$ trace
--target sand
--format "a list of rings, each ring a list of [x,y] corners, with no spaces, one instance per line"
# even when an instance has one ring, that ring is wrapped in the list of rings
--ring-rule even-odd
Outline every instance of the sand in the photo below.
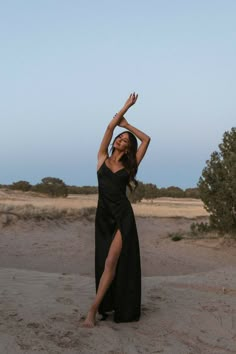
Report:
[[[188,215],[179,218],[173,213],[175,217],[136,216],[140,242],[142,269],[142,316],[139,322],[115,324],[110,316],[103,322],[97,315],[97,326],[92,329],[87,329],[82,327],[84,317],[95,294],[94,269],[94,217],[84,217],[72,222],[65,220],[32,221],[16,220],[13,224],[0,228],[0,354],[63,353],[94,353],[127,354],[131,353],[202,354],[213,354],[236,353],[236,242],[225,238],[194,239],[190,238],[175,242],[169,237],[169,233],[188,230],[194,219]],[[200,212],[197,220],[206,222],[206,217]],[[166,202],[179,205],[180,201],[168,200]]]

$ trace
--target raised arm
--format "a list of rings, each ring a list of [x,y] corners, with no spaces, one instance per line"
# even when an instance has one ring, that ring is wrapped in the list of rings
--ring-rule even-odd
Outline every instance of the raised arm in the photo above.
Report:
[[[138,148],[136,155],[137,165],[139,165],[144,156],[146,152],[151,139],[150,137],[143,132],[138,129],[127,122],[127,120],[123,117],[120,121],[119,126],[123,127],[133,133],[141,142],[141,143]]]
[[[137,100],[138,96],[134,93],[129,96],[129,97],[122,108],[121,109],[114,117],[108,125],[106,129],[105,133],[101,142],[97,157],[98,157],[98,169],[108,155],[108,148],[113,135],[113,132],[116,126],[118,126],[123,118],[123,116],[128,110],[132,105],[134,105]]]

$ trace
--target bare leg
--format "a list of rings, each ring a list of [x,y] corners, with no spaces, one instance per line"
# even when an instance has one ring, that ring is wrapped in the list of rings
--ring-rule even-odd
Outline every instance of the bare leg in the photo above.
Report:
[[[85,327],[93,327],[95,324],[95,319],[98,308],[103,298],[113,279],[114,278],[117,264],[121,252],[122,246],[122,237],[119,229],[117,231],[111,244],[108,255],[106,259],[105,266],[102,276],[101,276],[96,296],[94,301],[88,313],[83,325]]]

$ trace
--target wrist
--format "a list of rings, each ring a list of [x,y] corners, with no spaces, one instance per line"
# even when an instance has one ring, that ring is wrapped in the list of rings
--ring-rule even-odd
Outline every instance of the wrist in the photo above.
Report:
[[[132,106],[128,105],[124,105],[123,108],[123,109],[125,112]]]

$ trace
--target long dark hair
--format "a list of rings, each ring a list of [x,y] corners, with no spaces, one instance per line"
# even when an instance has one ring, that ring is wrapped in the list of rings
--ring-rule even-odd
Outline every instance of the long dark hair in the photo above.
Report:
[[[129,182],[128,186],[131,191],[134,191],[138,184],[137,180],[135,179],[136,173],[137,175],[138,167],[136,157],[136,156],[138,145],[137,139],[134,134],[133,134],[129,131],[124,131],[115,137],[112,144],[111,149],[111,153],[112,155],[115,149],[114,144],[117,138],[121,136],[122,134],[127,133],[129,136],[129,145],[127,153],[124,154],[120,160],[129,174]]]

